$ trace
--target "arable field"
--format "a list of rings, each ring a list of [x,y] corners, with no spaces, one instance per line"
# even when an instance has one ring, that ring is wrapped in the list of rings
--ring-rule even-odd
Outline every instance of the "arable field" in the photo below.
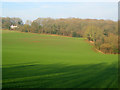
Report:
[[[88,43],[82,38],[76,38],[68,37],[56,36],[39,34],[27,33],[22,33],[13,31],[3,30],[2,39],[2,67],[3,88],[117,88],[118,82],[118,75],[117,77],[118,71],[117,67],[118,63],[118,55],[108,54],[103,54],[99,52],[94,51],[92,46]]]

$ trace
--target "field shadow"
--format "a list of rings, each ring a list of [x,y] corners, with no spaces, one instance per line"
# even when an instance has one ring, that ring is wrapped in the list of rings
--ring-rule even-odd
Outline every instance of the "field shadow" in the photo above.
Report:
[[[118,74],[117,63],[110,64],[100,63],[102,64],[84,65],[71,65],[71,66],[59,64],[41,65],[42,64],[24,65],[12,67],[3,68],[2,72],[3,76],[3,88],[117,88],[118,86]]]

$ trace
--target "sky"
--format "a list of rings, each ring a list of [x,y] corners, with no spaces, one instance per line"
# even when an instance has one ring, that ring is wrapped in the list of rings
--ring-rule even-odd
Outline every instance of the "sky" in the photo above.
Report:
[[[118,19],[118,2],[20,2],[10,1],[12,2],[5,0],[7,1],[2,2],[2,16],[5,17],[17,17],[21,18],[24,22],[27,20],[34,20],[40,17],[43,18],[49,17],[54,18],[67,18],[72,17],[84,19],[107,19],[117,21]]]
[[[77,2],[118,2],[120,0],[0,0],[3,2],[74,2],[72,1]]]

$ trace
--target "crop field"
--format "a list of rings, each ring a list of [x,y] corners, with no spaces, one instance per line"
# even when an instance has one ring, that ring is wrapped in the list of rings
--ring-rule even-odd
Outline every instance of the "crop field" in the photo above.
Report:
[[[3,88],[117,88],[118,82],[118,55],[110,54],[103,54],[94,50],[92,45],[89,43],[83,38],[64,37],[60,36],[46,35],[42,34],[24,33],[13,31],[3,30],[2,33],[2,68]]]

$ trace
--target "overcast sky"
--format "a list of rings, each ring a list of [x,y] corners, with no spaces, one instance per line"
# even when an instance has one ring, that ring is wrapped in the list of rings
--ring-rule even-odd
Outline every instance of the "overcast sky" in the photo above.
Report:
[[[15,0],[5,0],[2,4],[2,16],[7,17],[20,17],[25,22],[27,20],[33,20],[38,18],[39,17],[43,17],[60,18],[64,18],[73,17],[85,19],[87,18],[94,19],[106,19],[115,20],[115,22],[118,18],[118,2],[114,1],[114,2],[36,2],[32,2],[33,0],[28,2],[25,0],[23,0],[27,2],[18,2]],[[113,0],[109,0],[112,1],[113,1]]]

